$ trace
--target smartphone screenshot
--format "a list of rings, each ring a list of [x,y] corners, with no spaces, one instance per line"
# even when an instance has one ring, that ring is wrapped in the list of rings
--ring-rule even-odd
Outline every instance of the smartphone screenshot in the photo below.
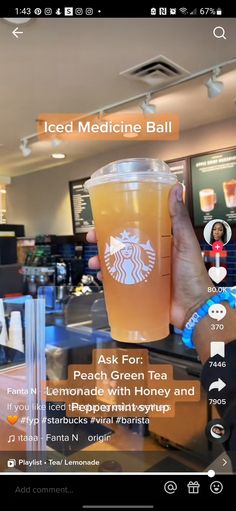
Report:
[[[175,7],[151,5],[136,8],[93,4],[51,6],[47,5],[15,6],[1,10],[0,27],[1,94],[0,153],[0,478],[8,496],[18,501],[76,499],[79,509],[158,509],[158,502],[208,499],[222,502],[234,488],[236,465],[236,143],[236,17],[224,5]]]

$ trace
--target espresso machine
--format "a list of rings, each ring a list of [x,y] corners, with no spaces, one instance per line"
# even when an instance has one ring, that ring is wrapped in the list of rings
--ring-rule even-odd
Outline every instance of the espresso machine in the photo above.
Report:
[[[38,289],[42,287],[49,286],[55,286],[55,268],[50,266],[46,267],[42,266],[38,267],[30,266],[23,266],[21,270],[24,277],[25,294],[29,294],[35,298],[38,296]]]
[[[27,253],[22,271],[24,278],[24,292],[31,295],[35,298],[40,296],[45,297],[46,305],[47,309],[56,310],[61,310],[63,309],[68,297],[72,292],[74,287],[79,283],[83,274],[84,265],[82,255],[78,252],[78,248],[75,244],[75,240],[65,236],[47,235],[40,235],[35,238],[35,246],[34,250]]]

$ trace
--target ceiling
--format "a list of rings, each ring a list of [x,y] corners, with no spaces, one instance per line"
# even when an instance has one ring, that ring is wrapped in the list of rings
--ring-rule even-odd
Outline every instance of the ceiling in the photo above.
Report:
[[[60,165],[107,150],[107,142],[75,142],[65,143],[55,150],[48,141],[33,142],[31,155],[25,158],[19,149],[20,139],[35,134],[38,115],[43,112],[79,113],[105,109],[106,105],[116,103],[150,90],[150,86],[126,78],[119,73],[162,54],[178,65],[186,69],[190,75],[206,70],[236,57],[236,19],[204,19],[91,19],[34,19],[18,28],[24,33],[17,38],[11,34],[15,26],[0,18],[0,67],[1,71],[0,92],[0,176],[15,176],[56,166],[60,163],[49,155],[53,152],[64,152],[67,156]],[[236,116],[236,64],[224,67],[219,78],[225,85],[223,93],[215,98],[209,100],[204,83],[209,76],[198,78],[159,93],[154,101],[159,112],[174,112],[179,114],[181,127],[184,130]],[[225,28],[226,39],[216,39],[211,31],[219,24]],[[109,142],[109,150],[113,144]],[[127,141],[119,143],[133,143]]]

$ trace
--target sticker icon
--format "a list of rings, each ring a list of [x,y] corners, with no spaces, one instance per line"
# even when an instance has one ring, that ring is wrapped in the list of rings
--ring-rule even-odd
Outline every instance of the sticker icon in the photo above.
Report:
[[[106,245],[104,257],[107,268],[112,277],[118,282],[123,284],[132,285],[142,281],[146,281],[152,270],[155,264],[156,256],[155,252],[149,240],[145,242],[140,242],[139,236],[135,233],[134,234],[130,231],[125,230],[116,237],[110,236],[110,241]]]

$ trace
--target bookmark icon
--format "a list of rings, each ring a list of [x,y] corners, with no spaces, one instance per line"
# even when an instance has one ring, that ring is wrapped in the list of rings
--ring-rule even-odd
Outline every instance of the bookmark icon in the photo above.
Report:
[[[225,358],[225,343],[221,341],[217,342],[211,342],[210,345],[210,357],[213,357],[217,355],[222,356],[220,357]]]

